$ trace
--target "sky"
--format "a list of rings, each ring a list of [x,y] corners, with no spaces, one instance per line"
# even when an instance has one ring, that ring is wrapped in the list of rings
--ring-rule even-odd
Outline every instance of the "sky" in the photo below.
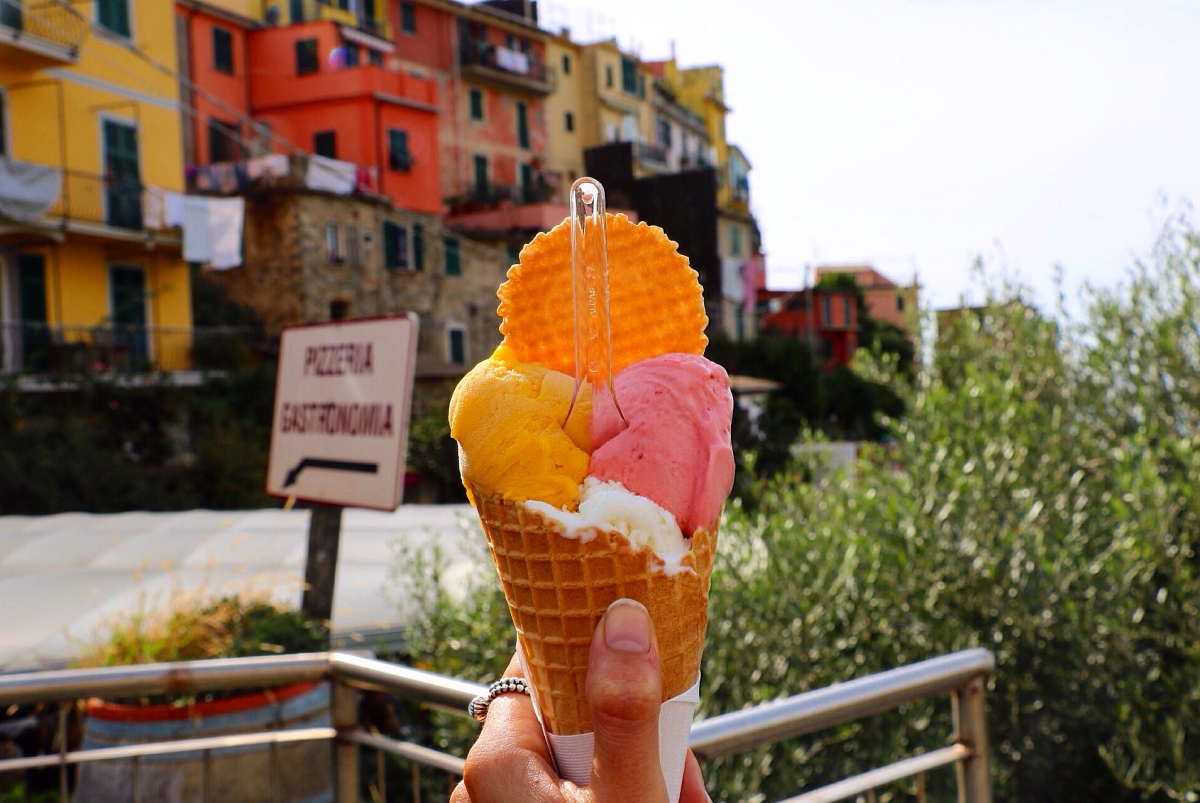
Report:
[[[977,259],[1030,285],[1040,306],[1053,307],[1055,266],[1062,266],[1069,300],[1084,280],[1105,287],[1119,282],[1134,259],[1147,254],[1168,215],[1200,199],[1200,46],[1200,0],[737,0],[541,0],[539,7],[543,28],[569,27],[578,42],[616,36],[621,45],[652,61],[675,52],[681,66],[724,65],[728,139],[741,146],[751,162],[751,203],[762,232],[772,288],[802,287],[808,265],[870,261],[900,284],[919,277],[923,307],[942,308],[983,299],[969,266]]]

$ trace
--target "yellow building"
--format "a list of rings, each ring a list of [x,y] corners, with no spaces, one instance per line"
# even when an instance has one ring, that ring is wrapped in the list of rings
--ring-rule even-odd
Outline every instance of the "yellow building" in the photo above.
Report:
[[[164,191],[183,192],[183,164],[174,5],[160,0],[100,0],[90,3],[0,1],[0,342],[3,371],[176,369],[188,366],[192,335],[189,271],[181,256],[179,232],[163,228]]]
[[[546,98],[547,130],[548,147],[547,152],[546,178],[555,189],[556,200],[564,201],[573,181],[584,174],[583,150],[585,139],[585,131],[583,125],[584,87],[582,47],[563,35],[552,35],[547,38],[547,63],[554,72],[554,91]]]
[[[639,59],[621,51],[613,39],[581,46],[583,67],[582,80],[580,87],[582,110],[582,135],[580,144],[584,149],[614,142],[649,143],[653,117],[648,95],[653,77]]]

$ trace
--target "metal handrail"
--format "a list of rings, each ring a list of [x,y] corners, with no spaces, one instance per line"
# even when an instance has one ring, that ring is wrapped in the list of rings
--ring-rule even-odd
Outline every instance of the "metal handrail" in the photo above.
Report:
[[[763,704],[756,707],[703,720],[692,726],[690,745],[699,759],[708,760],[747,751],[756,747],[847,723],[935,695],[946,694],[966,686],[972,681],[992,675],[995,664],[994,657],[985,649],[970,649]]]
[[[260,688],[326,679],[334,681],[333,728],[313,728],[289,734],[254,734],[95,750],[84,750],[20,759],[0,760],[0,771],[71,764],[138,755],[165,754],[292,740],[331,739],[338,747],[338,790],[356,789],[351,777],[358,777],[353,752],[360,745],[461,775],[464,760],[449,754],[365,731],[357,724],[357,708],[346,695],[346,687],[390,693],[466,716],[466,703],[487,689],[482,685],[344,652],[330,652],[66,670],[0,675],[0,707],[23,703],[75,700],[86,697],[142,697],[175,693]],[[689,744],[702,762],[850,722],[938,694],[950,694],[954,705],[954,745],[907,758],[784,801],[788,803],[814,803],[844,799],[929,770],[954,764],[958,767],[959,800],[969,803],[991,803],[982,686],[996,666],[990,651],[971,649],[700,721],[693,726]]]

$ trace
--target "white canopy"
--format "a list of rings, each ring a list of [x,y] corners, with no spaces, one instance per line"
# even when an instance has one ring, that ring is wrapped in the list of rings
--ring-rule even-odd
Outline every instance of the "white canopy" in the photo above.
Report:
[[[0,516],[0,673],[60,666],[104,634],[112,623],[139,610],[149,612],[174,603],[207,600],[234,593],[264,594],[279,603],[300,606],[310,512],[273,510],[226,512],[198,510],[178,513],[64,514],[42,517]],[[361,642],[363,637],[398,630],[411,612],[396,577],[404,574],[405,552],[439,545],[448,563],[446,588],[463,592],[465,576],[490,563],[473,508],[467,505],[440,506],[402,505],[394,514],[351,509],[343,512],[333,616],[334,642]]]

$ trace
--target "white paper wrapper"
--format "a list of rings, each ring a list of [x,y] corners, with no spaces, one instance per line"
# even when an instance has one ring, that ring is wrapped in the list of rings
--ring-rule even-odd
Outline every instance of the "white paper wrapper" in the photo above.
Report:
[[[662,704],[659,721],[659,743],[660,763],[670,803],[679,803],[687,747],[694,710],[699,701],[700,679],[696,683],[686,691]],[[580,786],[586,786],[590,780],[594,749],[594,735],[590,733],[564,736],[547,733],[542,722],[544,733],[559,776]],[[536,689],[530,684],[530,693],[538,719],[543,722],[537,701]],[[528,678],[528,673],[524,656],[518,644],[517,655]]]

